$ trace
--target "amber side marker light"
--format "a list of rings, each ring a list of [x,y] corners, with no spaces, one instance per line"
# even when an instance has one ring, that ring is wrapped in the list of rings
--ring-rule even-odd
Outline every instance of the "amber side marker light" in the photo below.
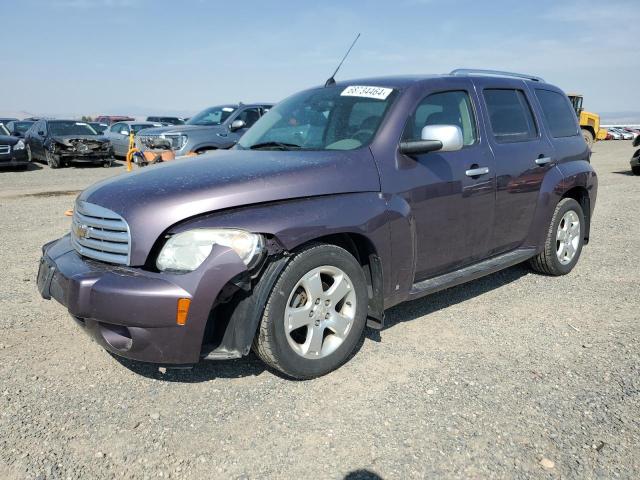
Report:
[[[179,298],[178,301],[177,306],[176,323],[179,325],[185,325],[187,318],[190,305],[192,299],[186,298]]]

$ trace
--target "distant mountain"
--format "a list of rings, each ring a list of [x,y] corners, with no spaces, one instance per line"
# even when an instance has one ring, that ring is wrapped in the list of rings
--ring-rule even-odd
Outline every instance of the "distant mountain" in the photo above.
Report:
[[[626,111],[628,112],[609,112],[600,114],[601,120],[601,124],[606,125],[640,125],[640,112]]]
[[[69,113],[70,112],[32,112],[22,111],[0,110],[0,117],[6,117],[22,119],[30,117],[54,118],[63,119],[79,119],[83,116],[89,116],[93,118],[99,115],[127,115],[140,120],[144,120],[148,116],[152,115],[186,117],[192,116],[195,112],[187,111],[179,111],[156,109],[139,107],[134,109],[121,108],[107,109],[103,111],[95,112]]]

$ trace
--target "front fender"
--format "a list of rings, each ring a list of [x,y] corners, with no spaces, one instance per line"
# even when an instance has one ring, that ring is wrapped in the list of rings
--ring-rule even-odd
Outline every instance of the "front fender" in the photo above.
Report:
[[[217,139],[208,139],[195,142],[193,146],[189,147],[189,151],[194,152],[203,149],[213,150],[222,149],[227,149],[232,147],[238,141],[227,137],[217,137],[221,140],[217,142]]]
[[[256,205],[204,215],[179,224],[170,229],[170,233],[176,233],[194,228],[237,228],[273,236],[285,250],[291,251],[308,242],[327,236],[337,234],[356,234],[365,237],[371,244],[381,259],[385,280],[384,291],[386,295],[390,291],[385,278],[391,278],[394,270],[391,264],[387,203],[378,192],[363,192],[302,198]]]
[[[273,237],[275,245],[285,251],[291,251],[311,241],[334,234],[355,234],[365,237],[373,247],[382,264],[383,298],[391,294],[391,281],[386,279],[395,277],[390,252],[390,239],[387,202],[376,192],[365,192],[304,198],[250,206],[201,216],[174,226],[168,232],[177,233],[196,228],[237,228]],[[213,351],[207,352],[207,358],[227,358],[245,355],[248,351],[272,287],[287,261],[286,256],[275,254],[250,291],[240,291],[219,345]]]

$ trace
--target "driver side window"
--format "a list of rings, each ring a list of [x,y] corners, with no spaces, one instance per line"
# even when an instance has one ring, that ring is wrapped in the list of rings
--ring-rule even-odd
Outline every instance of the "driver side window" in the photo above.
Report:
[[[248,108],[243,111],[237,116],[236,120],[242,120],[246,123],[246,128],[250,128],[260,117],[259,108]]]
[[[466,146],[474,144],[477,139],[476,123],[470,98],[466,91],[450,91],[437,93],[428,96],[420,102],[407,124],[403,137],[404,141],[420,140],[423,127],[430,125],[454,125],[461,128],[463,136],[463,144]]]

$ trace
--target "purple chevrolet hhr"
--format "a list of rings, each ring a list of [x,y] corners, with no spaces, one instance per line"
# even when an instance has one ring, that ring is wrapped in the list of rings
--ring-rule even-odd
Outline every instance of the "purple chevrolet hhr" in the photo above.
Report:
[[[588,239],[597,190],[597,179],[575,115],[564,92],[536,77],[500,72],[457,70],[448,75],[365,79],[338,83],[297,93],[274,107],[243,136],[234,149],[156,166],[95,184],[77,197],[70,234],[44,246],[37,283],[43,298],[54,298],[66,307],[79,326],[110,352],[128,358],[170,366],[191,365],[202,359],[226,359],[246,356],[251,349],[270,366],[293,378],[311,378],[333,371],[348,359],[368,326],[382,329],[385,309],[526,261],[539,273],[562,276],[573,270]]]

